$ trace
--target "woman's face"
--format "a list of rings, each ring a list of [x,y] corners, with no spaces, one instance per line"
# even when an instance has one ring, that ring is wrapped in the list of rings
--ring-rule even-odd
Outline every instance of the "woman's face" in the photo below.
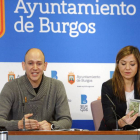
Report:
[[[118,67],[121,74],[124,80],[129,80],[133,81],[138,69],[138,64],[136,59],[134,55],[132,54],[129,55],[124,57],[119,61]]]

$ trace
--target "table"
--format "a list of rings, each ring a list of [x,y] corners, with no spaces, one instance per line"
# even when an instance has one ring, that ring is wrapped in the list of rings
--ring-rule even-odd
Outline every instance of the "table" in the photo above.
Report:
[[[9,131],[8,134],[8,140],[139,140],[140,136],[139,137],[140,133],[139,131]]]

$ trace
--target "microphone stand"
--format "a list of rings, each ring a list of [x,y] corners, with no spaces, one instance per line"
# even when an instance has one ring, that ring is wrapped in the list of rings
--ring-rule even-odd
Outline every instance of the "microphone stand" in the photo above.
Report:
[[[22,131],[26,131],[25,124],[25,103],[22,103],[23,109],[23,127]]]
[[[112,106],[111,108],[115,116],[116,120],[116,129],[111,129],[114,131],[120,131],[122,130],[118,128],[118,124],[117,115]]]
[[[117,115],[114,109],[113,108],[112,106],[111,108],[114,114],[116,121],[116,129],[112,129],[112,130],[116,131],[120,131],[122,130],[118,128],[118,122]],[[106,96],[114,107],[116,110],[116,106],[115,105],[108,95],[106,93]]]
[[[23,99],[22,108],[23,109],[23,129],[20,129],[20,131],[27,131],[25,127],[25,103],[27,102],[27,98],[26,97],[24,97],[24,93],[22,93],[21,88],[18,86],[19,90],[22,96]],[[18,84],[17,84],[18,85]]]

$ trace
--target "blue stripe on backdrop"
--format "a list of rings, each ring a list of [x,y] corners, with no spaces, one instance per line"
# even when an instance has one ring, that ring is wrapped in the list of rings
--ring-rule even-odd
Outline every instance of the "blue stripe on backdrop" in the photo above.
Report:
[[[0,62],[20,62],[24,60],[24,56],[27,50],[33,47],[41,49],[44,52],[47,62],[62,63],[115,63],[115,58],[119,50],[123,47],[127,45],[132,45],[136,46],[140,48],[140,27],[139,29],[140,21],[140,0],[95,0],[76,0],[33,0],[23,0],[25,7],[27,11],[26,12],[22,3],[21,0],[5,0],[5,33],[0,39],[0,50],[1,48]],[[55,3],[59,5],[61,13],[62,14],[58,14],[58,8],[55,8],[55,14],[51,14],[51,3]],[[28,5],[30,1],[32,9],[35,2],[37,4],[32,16],[29,16],[31,13]],[[42,8],[44,12],[45,12],[46,6],[48,2],[50,11],[46,14],[40,11],[40,4],[42,4]],[[85,10],[84,6],[79,12],[79,4],[83,3],[87,8],[88,14]],[[119,8],[114,7],[112,12],[110,5],[115,5]],[[65,5],[61,6],[62,1],[66,3]],[[90,6],[94,8],[93,9],[93,14],[92,14]],[[66,13],[63,13],[63,7],[64,6]],[[100,7],[98,8],[96,7],[96,3]],[[78,37],[71,37],[76,35],[77,33]],[[98,10],[99,8],[99,14],[96,14]],[[20,2],[20,6],[18,6],[18,2]],[[16,6],[18,8],[17,13],[16,10]],[[72,7],[67,6],[70,4]],[[44,21],[40,20],[44,18]],[[51,29],[54,28],[54,31]],[[47,24],[47,26],[43,26]],[[88,4],[91,6],[86,5]]]
[[[72,127],[73,128],[86,129],[91,130],[89,131],[94,131],[95,129],[94,125],[93,120],[73,120]]]

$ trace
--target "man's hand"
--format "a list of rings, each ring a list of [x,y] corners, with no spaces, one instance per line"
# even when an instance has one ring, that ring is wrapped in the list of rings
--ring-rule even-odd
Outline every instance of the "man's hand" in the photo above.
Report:
[[[39,129],[39,122],[38,121],[33,119],[29,119],[29,117],[33,116],[33,114],[26,114],[25,117],[25,128],[28,129]],[[18,127],[19,129],[23,129],[23,119],[18,122]]]
[[[45,120],[41,122],[39,122],[39,130],[51,130],[51,124],[49,123]]]

